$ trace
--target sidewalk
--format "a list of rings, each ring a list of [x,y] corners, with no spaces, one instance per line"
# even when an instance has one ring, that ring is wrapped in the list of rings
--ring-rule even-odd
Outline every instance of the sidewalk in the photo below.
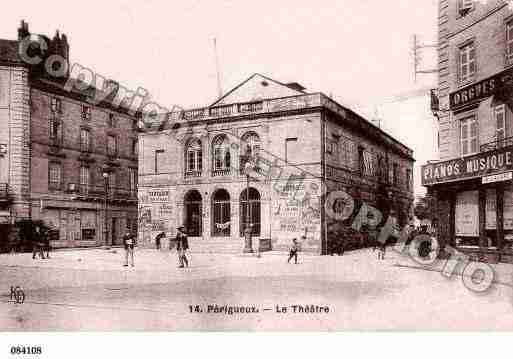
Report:
[[[397,267],[410,268],[415,269],[442,273],[443,271],[450,272],[451,267],[453,270],[451,276],[461,276],[467,266],[471,262],[463,260],[457,261],[457,259],[430,259],[431,264],[424,264],[417,261],[407,254],[401,254],[393,251],[393,255],[395,258],[395,266]],[[510,286],[513,286],[513,265],[506,263],[495,263],[473,262],[483,266],[488,266],[493,270],[494,276],[494,283]],[[466,272],[464,276],[468,276]]]

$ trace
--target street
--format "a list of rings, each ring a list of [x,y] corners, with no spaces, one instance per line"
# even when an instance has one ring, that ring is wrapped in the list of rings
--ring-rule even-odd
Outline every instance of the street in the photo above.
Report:
[[[434,271],[412,268],[397,253],[388,253],[385,261],[379,261],[371,250],[355,251],[339,257],[300,256],[300,264],[286,264],[286,254],[267,253],[261,258],[239,255],[217,255],[192,253],[190,268],[178,269],[175,252],[148,250],[137,250],[135,268],[123,267],[123,249],[55,251],[49,260],[32,260],[31,254],[0,255],[0,328],[4,331],[112,330],[327,330],[500,330],[513,329],[513,293],[508,281],[512,271],[510,265],[496,265],[500,281],[485,293],[475,293],[466,288],[458,274],[449,279]],[[25,301],[20,305],[10,299],[10,286],[18,286],[25,292]]]

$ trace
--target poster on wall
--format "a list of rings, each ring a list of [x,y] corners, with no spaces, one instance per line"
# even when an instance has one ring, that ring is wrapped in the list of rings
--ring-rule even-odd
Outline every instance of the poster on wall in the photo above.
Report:
[[[456,202],[455,215],[456,236],[470,236],[474,237],[479,235],[479,221],[478,198],[478,191],[467,191],[458,193]]]

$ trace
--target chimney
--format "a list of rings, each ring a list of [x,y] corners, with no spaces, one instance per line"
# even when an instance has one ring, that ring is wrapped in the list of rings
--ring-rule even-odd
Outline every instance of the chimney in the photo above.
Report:
[[[18,41],[30,35],[29,29],[28,27],[28,23],[27,23],[23,20],[21,20],[20,26],[18,29]]]

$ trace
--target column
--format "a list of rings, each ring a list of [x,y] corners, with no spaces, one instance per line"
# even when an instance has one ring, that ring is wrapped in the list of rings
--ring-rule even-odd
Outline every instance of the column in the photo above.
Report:
[[[504,243],[504,183],[498,183],[496,187],[496,227],[497,249],[502,250]]]
[[[456,193],[451,193],[453,194],[447,196],[449,196],[449,208],[450,206],[449,215],[449,234],[448,236],[449,244],[454,247],[456,246],[455,233],[455,221],[456,199]]]
[[[486,221],[486,189],[483,185],[479,188],[478,201],[478,205],[479,237],[479,246],[482,248],[487,247],[486,232],[486,227],[485,229]]]

